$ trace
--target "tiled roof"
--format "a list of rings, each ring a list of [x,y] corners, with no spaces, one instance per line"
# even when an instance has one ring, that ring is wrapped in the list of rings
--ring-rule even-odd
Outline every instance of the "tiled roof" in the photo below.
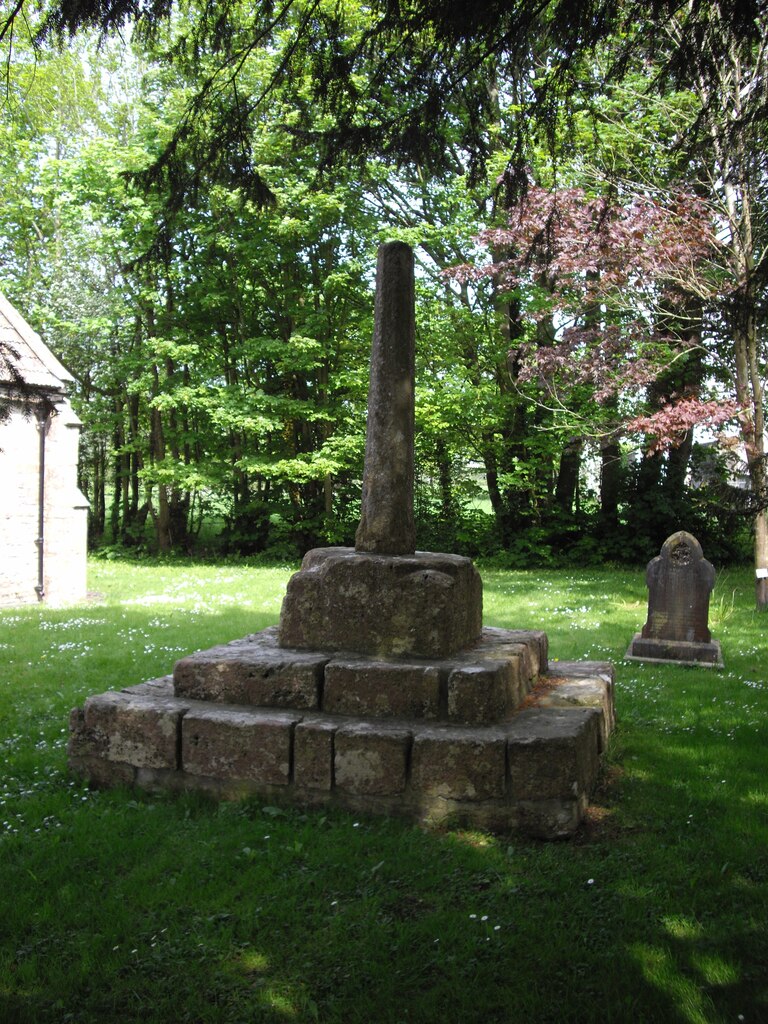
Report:
[[[22,382],[32,388],[67,392],[73,379],[70,374],[6,298],[0,292],[0,385]]]

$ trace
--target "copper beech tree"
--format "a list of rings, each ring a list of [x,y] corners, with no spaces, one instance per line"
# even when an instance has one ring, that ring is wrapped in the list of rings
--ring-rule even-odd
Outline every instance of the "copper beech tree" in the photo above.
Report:
[[[509,212],[506,225],[481,231],[478,239],[501,257],[480,267],[467,264],[450,269],[447,275],[461,282],[493,278],[499,290],[517,293],[520,315],[532,325],[551,318],[559,328],[551,342],[542,345],[542,331],[519,331],[522,340],[510,354],[510,365],[518,382],[536,381],[543,401],[576,428],[591,434],[612,431],[648,433],[648,450],[666,449],[696,423],[722,424],[736,415],[739,406],[727,398],[715,400],[703,397],[701,387],[691,388],[684,394],[671,393],[654,415],[616,416],[614,398],[638,393],[670,368],[671,363],[701,351],[701,305],[718,297],[717,240],[709,209],[695,197],[680,191],[666,202],[638,195],[623,203],[604,197],[591,198],[580,188],[549,190],[533,185]],[[571,400],[574,387],[587,385],[596,404],[609,412],[598,421],[586,422]]]
[[[534,384],[538,398],[574,436],[602,438],[641,434],[647,455],[670,450],[690,441],[695,425],[713,428],[738,419],[749,460],[756,412],[740,384],[732,333],[722,329],[713,342],[702,337],[704,324],[716,328],[733,303],[733,282],[727,267],[728,251],[710,205],[684,189],[662,195],[619,194],[590,196],[581,188],[546,189],[530,184],[508,213],[506,225],[485,230],[477,237],[496,258],[483,265],[461,265],[446,273],[461,283],[492,279],[499,290],[514,294],[521,321],[512,333],[518,340],[509,355],[509,371],[518,386]],[[707,378],[717,362],[728,365],[734,393],[706,391]],[[753,473],[751,510],[758,520],[765,515],[765,483]],[[554,334],[535,327],[548,320],[558,328]]]

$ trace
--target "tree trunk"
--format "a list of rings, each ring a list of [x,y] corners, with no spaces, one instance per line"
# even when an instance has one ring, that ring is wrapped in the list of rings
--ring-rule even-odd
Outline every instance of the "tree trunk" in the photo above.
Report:
[[[157,509],[153,509],[153,520],[156,543],[159,550],[164,553],[170,552],[172,546],[171,529],[171,521],[168,497],[168,486],[163,482],[158,482],[157,489]],[[161,411],[157,406],[152,406],[150,416],[151,427],[150,432],[150,460],[153,465],[164,461],[166,451],[164,428]],[[159,391],[159,372],[157,364],[152,366],[153,384],[153,395],[157,395]]]
[[[117,543],[120,539],[121,527],[121,496],[122,474],[122,459],[120,452],[124,441],[121,404],[118,399],[116,406],[115,426],[113,433],[113,449],[115,453],[113,460],[113,489],[110,513],[110,523],[113,543]]]
[[[438,470],[441,510],[441,515],[444,522],[452,525],[455,523],[456,513],[453,490],[452,470],[449,451],[444,440],[438,439],[436,447],[436,458]]]
[[[736,396],[742,410],[740,420],[742,437],[745,447],[755,511],[754,528],[755,541],[756,603],[758,610],[768,610],[768,543],[765,420],[764,395],[757,336],[758,272],[764,257],[755,257],[765,251],[765,239],[761,226],[759,195],[764,183],[762,136],[755,134],[755,128],[762,130],[762,119],[754,117],[755,103],[764,104],[763,86],[766,72],[766,47],[755,50],[742,48],[737,37],[727,35],[729,26],[723,23],[722,32],[728,40],[728,59],[717,63],[718,80],[714,81],[710,72],[709,53],[702,49],[702,65],[695,76],[696,88],[707,116],[713,160],[711,175],[725,225],[727,269],[733,286],[724,316],[733,338]]]
[[[499,485],[498,474],[498,464],[495,451],[489,445],[483,452],[483,457],[486,473],[486,481],[490,503],[493,511],[498,529],[502,547],[506,548],[511,540],[511,530],[509,513]]]
[[[578,489],[579,475],[581,461],[582,439],[577,437],[569,440],[565,445],[561,454],[555,491],[555,503],[558,509],[566,516],[572,516]]]
[[[93,461],[93,480],[91,502],[91,537],[93,541],[102,539],[105,531],[106,509],[106,492],[105,488],[106,472],[106,452],[103,443],[99,440],[96,444]]]
[[[600,517],[603,528],[613,533],[618,529],[619,517],[618,512],[622,486],[622,472],[621,449],[617,441],[610,439],[604,441],[601,445],[600,494]]]
[[[686,434],[680,445],[669,450],[667,457],[667,464],[663,488],[667,499],[673,506],[677,503],[684,492],[689,463],[693,445],[694,430],[690,429]]]
[[[756,608],[761,611],[768,610],[768,581],[764,574],[768,573],[768,485],[766,477],[766,462],[764,396],[758,356],[758,345],[755,314],[754,282],[750,280],[743,293],[741,315],[734,334],[736,358],[736,387],[738,400],[742,406],[741,431],[746,453],[753,500],[755,505],[754,534],[754,548],[756,583]]]
[[[768,512],[764,509],[757,513],[755,520],[755,542],[754,547],[756,574],[756,606],[759,611],[768,611]]]

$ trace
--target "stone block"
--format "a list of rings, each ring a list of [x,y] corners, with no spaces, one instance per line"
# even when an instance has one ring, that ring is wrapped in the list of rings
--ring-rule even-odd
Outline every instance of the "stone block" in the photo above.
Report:
[[[609,683],[612,693],[615,680],[615,670],[612,662],[602,661],[584,661],[558,660],[552,662],[549,667],[549,674],[558,677],[581,677],[585,676],[592,677],[597,676]]]
[[[330,792],[333,787],[334,742],[339,723],[338,719],[315,717],[307,717],[296,725],[294,736],[294,783],[298,789],[320,790]]]
[[[340,726],[335,737],[334,774],[336,787],[343,792],[356,795],[391,796],[403,793],[406,787],[408,760],[412,737],[410,730],[384,722],[357,722]]]
[[[169,698],[175,697],[172,674],[161,677],[138,684],[124,687],[120,692],[142,696]]]
[[[323,695],[323,712],[335,714],[378,717],[438,718],[440,709],[440,672],[437,665],[364,659],[334,659],[326,665]]]
[[[184,718],[182,726],[181,762],[184,771],[194,775],[226,779],[237,779],[276,785],[287,785],[291,781],[293,733],[300,716],[284,711],[255,710],[224,706],[194,706]]]
[[[469,725],[482,725],[494,723],[506,717],[520,703],[520,688],[519,667],[516,659],[467,665],[455,668],[449,675],[447,685],[447,715],[450,720]]]
[[[470,559],[452,555],[418,552],[413,555],[379,555],[357,552],[350,548],[327,548],[308,551],[300,570],[289,581],[281,612],[279,642],[285,648],[342,651],[381,656],[447,657],[478,640],[482,626],[482,582]]]
[[[587,806],[587,798],[582,795],[571,799],[559,799],[522,801],[517,804],[518,819],[517,824],[520,831],[533,838],[549,840],[567,838],[573,835],[580,825]]]
[[[178,661],[174,669],[174,687],[177,695],[189,698],[230,704],[301,709],[318,709],[322,673],[329,656],[324,654],[282,649],[277,642],[277,627],[271,627],[257,634],[193,654]]]
[[[490,724],[507,718],[524,699],[547,664],[547,646],[546,633],[535,631],[514,631],[485,627],[478,642],[455,657],[447,682],[447,716],[450,720],[470,725]]]
[[[68,757],[93,753],[93,740],[86,730],[84,708],[76,707],[70,710],[69,719],[68,742]]]
[[[529,683],[548,670],[548,640],[546,632],[539,630],[509,630],[496,627],[483,627],[480,641],[475,651],[476,655],[484,659],[517,657],[522,660],[520,677]]]
[[[489,729],[463,729],[455,727],[428,727],[415,732],[412,751],[411,784],[415,799],[422,797],[462,801],[475,801],[494,800],[504,797],[506,789],[506,737],[504,731]]]
[[[116,692],[109,692],[87,698],[83,713],[83,727],[93,746],[93,751],[108,761],[126,763],[138,768],[178,768],[179,724],[190,703],[170,698],[155,697]]]
[[[109,740],[108,735],[86,728],[84,707],[77,707],[71,710],[69,718],[69,734],[67,758],[69,770],[92,786],[98,788],[133,784],[136,769],[128,763],[110,761],[105,758]]]
[[[105,789],[119,786],[130,787],[135,784],[137,774],[140,770],[127,763],[109,761],[97,756],[71,754],[68,761],[68,766],[71,773],[85,782],[90,787],[96,789]],[[156,769],[143,769],[152,772]]]
[[[517,801],[568,800],[577,799],[590,791],[597,777],[600,742],[600,712],[594,708],[533,707],[520,712],[506,727],[511,798]]]
[[[635,661],[669,663],[668,662],[698,667],[720,668],[724,666],[720,644],[718,641],[703,642],[695,641],[678,641],[666,639],[646,638],[639,632],[634,637],[625,655],[626,660]]]
[[[600,724],[601,750],[605,748],[607,741],[615,726],[615,717],[612,685],[600,676],[583,676],[579,677],[559,676],[551,672],[545,679],[553,687],[544,692],[537,702],[537,707],[560,707],[564,708],[591,707],[598,709],[601,716]]]

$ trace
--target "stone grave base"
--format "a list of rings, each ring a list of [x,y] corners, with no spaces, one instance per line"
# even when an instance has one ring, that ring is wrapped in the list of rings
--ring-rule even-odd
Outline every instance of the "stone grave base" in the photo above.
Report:
[[[548,663],[545,633],[486,629],[472,647],[444,659],[364,656],[281,648],[276,628],[180,660],[171,676],[90,697],[70,715],[69,768],[95,786],[132,785],[147,789],[202,790],[222,799],[256,795],[273,802],[306,806],[336,805],[358,812],[396,815],[427,824],[452,824],[523,833],[549,839],[571,835],[580,823],[598,774],[599,757],[614,724],[613,668],[605,662]]]
[[[719,641],[704,642],[700,641],[682,641],[645,637],[640,633],[636,633],[625,655],[625,660],[658,663],[671,663],[690,666],[713,668],[723,668],[724,664]]]

